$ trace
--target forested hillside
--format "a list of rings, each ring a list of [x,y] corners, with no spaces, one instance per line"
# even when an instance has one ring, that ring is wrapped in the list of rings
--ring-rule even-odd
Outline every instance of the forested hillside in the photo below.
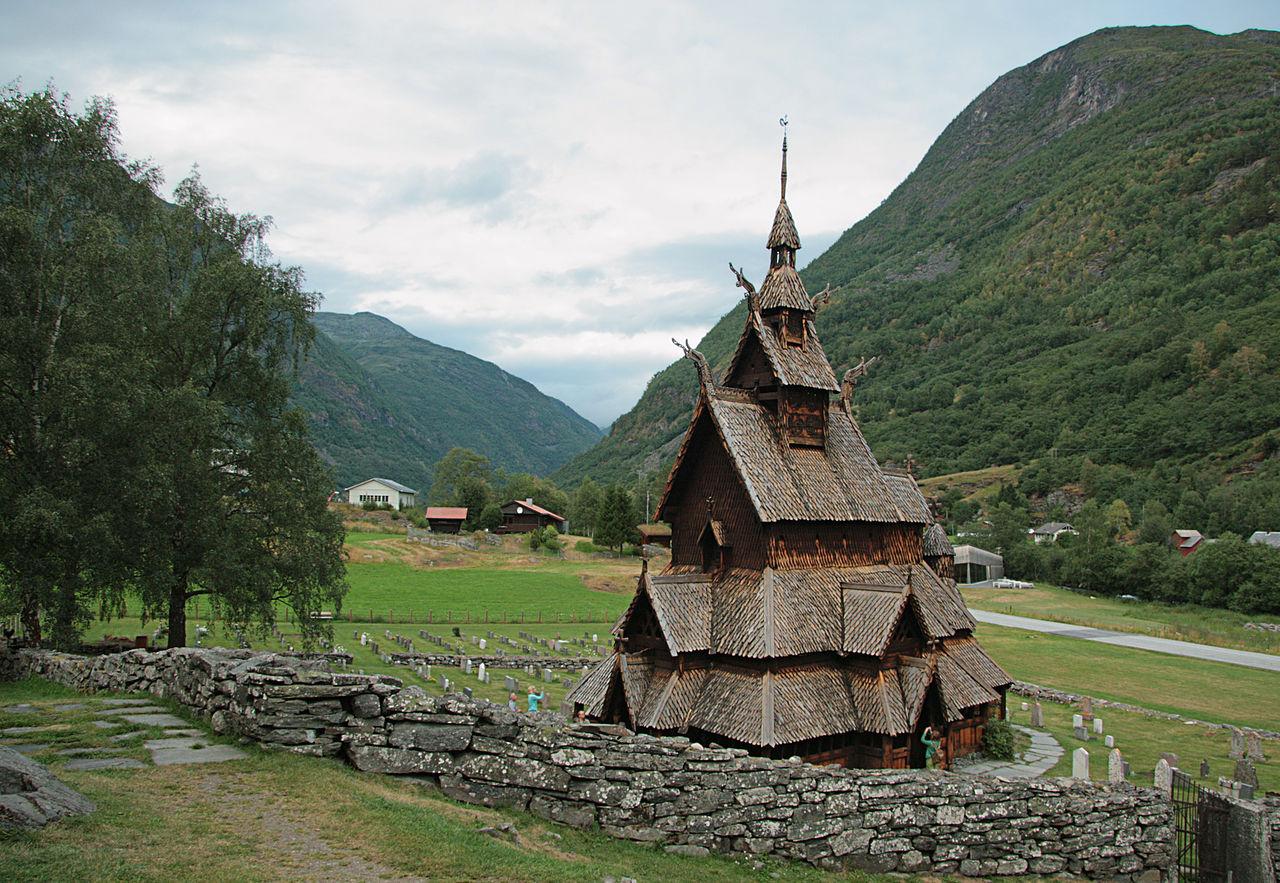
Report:
[[[913,453],[925,475],[1037,460],[1022,480],[1032,493],[1085,478],[1108,485],[1087,491],[1141,501],[1160,496],[1172,509],[1184,493],[1211,494],[1225,474],[1253,470],[1278,447],[1267,434],[1280,425],[1280,92],[1280,34],[1252,31],[1224,37],[1184,27],[1107,29],[1084,37],[998,79],[948,126],[916,169],[885,202],[801,271],[811,292],[829,283],[838,290],[817,321],[826,351],[841,370],[864,355],[883,359],[858,388],[861,425],[880,459],[900,460]],[[636,407],[618,420],[607,438],[556,473],[560,483],[628,478],[640,467],[663,472],[685,428],[696,387],[693,365],[679,361],[654,377]],[[743,321],[741,306],[722,319],[699,345],[714,365],[723,371]],[[761,244],[767,231],[768,208],[761,207]]]
[[[563,403],[540,392],[533,385],[471,355],[420,339],[383,317],[368,313],[349,314],[316,313],[317,338],[293,399],[306,412],[313,440],[343,486],[377,475],[405,483],[426,493],[434,465],[449,449],[459,445],[488,456],[494,464],[511,472],[547,473],[599,439],[600,430]]]

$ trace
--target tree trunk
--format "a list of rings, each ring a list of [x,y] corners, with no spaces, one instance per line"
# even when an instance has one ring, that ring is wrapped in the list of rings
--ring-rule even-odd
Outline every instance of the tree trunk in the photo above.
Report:
[[[186,606],[188,582],[186,576],[176,577],[170,591],[168,625],[168,648],[186,647]]]
[[[24,603],[21,614],[21,620],[26,640],[29,645],[36,646],[41,645],[41,631],[38,602],[33,598],[29,597]]]

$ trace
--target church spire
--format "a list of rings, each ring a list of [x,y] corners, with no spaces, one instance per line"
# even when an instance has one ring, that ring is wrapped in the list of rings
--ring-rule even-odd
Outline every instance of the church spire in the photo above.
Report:
[[[785,116],[779,121],[784,131],[782,150],[781,185],[780,200],[767,245],[771,252],[771,267],[788,266],[795,267],[795,252],[801,247],[798,234],[786,200],[787,166],[787,140],[786,127],[788,122]]]
[[[786,131],[787,119],[785,116],[779,121],[783,127],[784,134],[782,148],[781,187],[781,200],[785,203],[786,195],[787,171],[786,159],[787,161],[787,136]]]

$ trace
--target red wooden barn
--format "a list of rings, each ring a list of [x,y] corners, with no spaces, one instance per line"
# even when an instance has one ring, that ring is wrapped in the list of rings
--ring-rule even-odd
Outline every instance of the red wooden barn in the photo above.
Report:
[[[950,758],[976,750],[988,718],[1001,715],[1009,678],[972,637],[976,625],[951,579],[948,542],[932,525],[929,510],[912,475],[882,470],[859,430],[851,400],[865,361],[838,385],[815,329],[815,306],[794,266],[799,238],[785,199],[787,150],[783,141],[782,196],[768,240],[771,267],[759,293],[739,274],[750,307],[739,342],[723,380],[717,381],[702,354],[686,349],[698,372],[700,395],[656,514],[672,526],[672,561],[660,575],[643,570],[634,599],[615,628],[615,651],[569,692],[565,709],[651,733],[685,733],[695,740],[745,748],[755,754],[861,767],[922,766],[921,734],[929,724],[941,733]]]
[[[431,530],[438,533],[459,533],[468,515],[468,507],[428,507],[425,512],[425,516]]]

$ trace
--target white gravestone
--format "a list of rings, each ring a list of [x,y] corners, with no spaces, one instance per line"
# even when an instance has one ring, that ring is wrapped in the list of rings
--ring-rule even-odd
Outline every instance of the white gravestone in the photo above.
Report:
[[[1084,726],[1083,714],[1075,713],[1072,718],[1072,723],[1073,729],[1078,729]]]
[[[1120,750],[1114,748],[1109,752],[1108,765],[1108,781],[1112,784],[1120,784],[1125,781],[1124,764]]]
[[[1084,747],[1073,750],[1072,759],[1072,778],[1084,781],[1090,781],[1089,764],[1089,753]]]
[[[1173,769],[1165,759],[1161,758],[1156,765],[1154,775],[1154,784],[1157,789],[1161,791],[1167,796],[1171,796],[1172,786],[1172,777]]]
[[[1105,746],[1110,749],[1115,747],[1114,744],[1114,736],[1109,734],[1105,736]]]
[[[477,673],[477,678],[481,681],[485,681],[486,671],[486,667],[485,663],[481,662],[478,666]]]
[[[1093,732],[1096,734],[1103,734],[1103,719],[1099,717],[1094,719],[1093,726]]]
[[[1029,710],[1029,703],[1025,702],[1021,702],[1021,709],[1024,713]]]
[[[483,650],[487,649],[487,639],[480,639],[478,645],[479,649]]]

